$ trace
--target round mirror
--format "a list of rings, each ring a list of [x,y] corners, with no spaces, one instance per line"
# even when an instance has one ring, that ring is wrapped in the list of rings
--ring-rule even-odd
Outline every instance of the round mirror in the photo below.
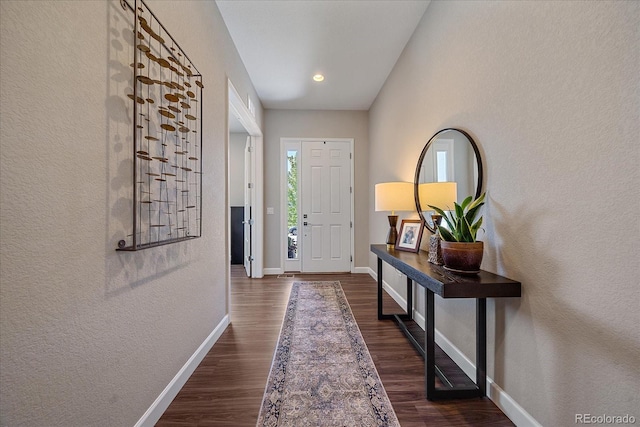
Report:
[[[482,162],[478,148],[476,144],[469,134],[459,129],[449,128],[439,131],[428,141],[421,153],[416,167],[414,183],[414,193],[416,208],[421,219],[425,220],[425,227],[435,233],[435,228],[431,219],[432,209],[427,205],[434,205],[446,211],[449,206],[452,210],[454,205],[441,201],[450,199],[460,204],[467,197],[471,195],[476,198],[481,195],[483,176]],[[433,192],[437,191],[445,193],[439,197]],[[435,185],[431,183],[442,183],[442,185]],[[445,203],[444,207],[439,205]]]

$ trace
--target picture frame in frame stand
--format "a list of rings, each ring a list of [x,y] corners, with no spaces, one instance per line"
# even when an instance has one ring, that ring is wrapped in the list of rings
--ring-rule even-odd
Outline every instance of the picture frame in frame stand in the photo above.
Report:
[[[396,241],[395,248],[397,250],[418,253],[420,250],[420,245],[424,228],[424,220],[420,219],[403,219],[401,224],[399,233]]]

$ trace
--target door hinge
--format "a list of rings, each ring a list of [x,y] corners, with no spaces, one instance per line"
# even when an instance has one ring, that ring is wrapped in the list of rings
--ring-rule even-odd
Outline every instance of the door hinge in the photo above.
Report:
[[[350,262],[353,262],[353,256],[350,256]]]
[[[354,222],[350,221],[350,228],[353,228],[353,223]]]
[[[248,188],[251,189],[253,188],[253,184],[252,183],[248,183]]]
[[[247,151],[250,152],[252,152],[252,146],[248,146],[250,147],[247,147]]]
[[[349,158],[352,159],[352,153],[349,153]]]
[[[353,188],[351,186],[350,188],[350,194],[354,193],[353,192]]]

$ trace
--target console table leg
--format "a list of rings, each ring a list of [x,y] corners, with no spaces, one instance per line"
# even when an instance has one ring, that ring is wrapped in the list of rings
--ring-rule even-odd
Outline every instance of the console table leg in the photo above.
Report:
[[[378,320],[383,320],[383,297],[382,290],[383,276],[382,272],[383,272],[382,260],[379,256],[377,259],[377,274],[378,296],[377,305],[378,311]]]
[[[476,373],[476,383],[479,389],[480,396],[482,397],[486,396],[486,298],[478,298],[476,305],[476,335],[477,333],[476,342],[476,356],[477,360]]]
[[[413,320],[413,282],[408,276],[407,278],[407,313],[409,320]]]
[[[436,391],[435,386],[435,378],[436,374],[435,367],[435,355],[434,314],[434,292],[428,289],[425,289],[425,324],[425,343],[426,347],[425,358],[425,389],[427,400],[434,400]]]

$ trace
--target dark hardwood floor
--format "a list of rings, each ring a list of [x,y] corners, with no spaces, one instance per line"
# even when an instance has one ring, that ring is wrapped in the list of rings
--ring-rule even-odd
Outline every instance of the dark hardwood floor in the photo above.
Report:
[[[369,275],[361,274],[314,275],[308,274],[284,278],[269,275],[262,279],[248,279],[241,266],[232,266],[232,301],[231,324],[204,359],[159,421],[156,426],[255,426],[291,286],[294,281],[339,280],[342,286],[394,409],[403,427],[433,426],[513,426],[512,422],[487,398],[429,402],[424,398],[424,361],[393,321],[377,321],[376,283]],[[396,303],[385,294],[385,313]]]

